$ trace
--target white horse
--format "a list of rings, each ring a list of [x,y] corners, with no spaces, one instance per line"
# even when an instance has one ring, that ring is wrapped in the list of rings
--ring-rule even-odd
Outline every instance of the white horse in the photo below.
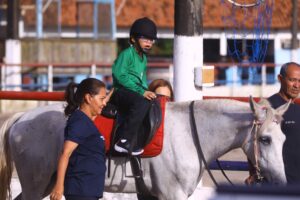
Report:
[[[197,139],[199,139],[205,158],[208,163],[233,149],[241,147],[247,156],[255,163],[254,148],[254,132],[256,124],[258,125],[257,133],[258,163],[262,173],[270,182],[277,184],[286,184],[282,154],[282,148],[285,138],[280,127],[281,116],[288,109],[288,103],[275,110],[271,108],[269,104],[257,104],[251,98],[250,107],[247,103],[231,100],[207,100],[195,102],[194,112],[198,135],[194,137],[192,132],[189,106],[191,102],[175,103],[168,103],[166,108],[163,152],[157,157],[141,159],[145,183],[151,194],[161,200],[186,200],[194,191],[204,172],[203,158],[197,152]],[[2,143],[0,158],[0,195],[0,199],[6,199],[8,188],[2,186],[9,186],[12,168],[12,162],[14,162],[22,188],[22,192],[17,199],[30,200],[39,200],[48,195],[53,186],[58,158],[62,148],[64,135],[65,118],[63,114],[63,104],[57,104],[41,107],[12,117],[5,122],[1,130]],[[124,167],[125,158],[119,158],[112,159],[112,176],[105,181],[105,191],[131,193],[136,191],[134,179],[124,175],[130,175],[129,166]]]

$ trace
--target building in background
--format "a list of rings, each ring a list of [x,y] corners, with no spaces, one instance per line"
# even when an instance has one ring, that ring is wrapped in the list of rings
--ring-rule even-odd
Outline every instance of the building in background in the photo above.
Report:
[[[151,0],[145,1],[139,0],[26,0],[20,0],[19,35],[21,46],[22,63],[41,63],[78,64],[97,63],[101,65],[110,65],[116,57],[119,49],[124,48],[128,45],[128,34],[130,26],[135,19],[144,16],[151,18],[157,23],[159,40],[150,57],[150,62],[165,62],[164,68],[154,64],[149,76],[152,80],[158,76],[168,77],[170,73],[168,67],[172,60],[174,21],[174,0]],[[223,8],[220,0],[204,1],[203,15],[204,37],[204,63],[233,62],[223,45],[229,46],[233,45],[232,41],[223,35],[232,32],[233,27],[227,26],[222,19],[221,12]],[[273,18],[268,39],[269,44],[266,54],[265,62],[281,64],[291,60],[291,52],[292,0],[276,1],[273,8]],[[57,84],[70,79],[81,79],[89,73],[90,68],[77,69],[54,68],[54,78]],[[6,36],[7,12],[7,0],[0,0],[0,61],[3,62],[4,52],[4,43]],[[43,85],[47,85],[47,69],[29,66],[21,69],[25,80],[29,81],[28,76],[32,76],[33,82]],[[109,68],[97,67],[97,74],[107,75],[111,73]],[[218,68],[216,76],[219,79],[225,79],[225,68]],[[276,73],[272,67],[267,71],[270,75],[270,80],[274,80]],[[298,49],[297,54],[297,61],[300,62],[300,53]],[[300,13],[298,13],[298,25],[300,22]],[[251,43],[251,39],[245,42]]]

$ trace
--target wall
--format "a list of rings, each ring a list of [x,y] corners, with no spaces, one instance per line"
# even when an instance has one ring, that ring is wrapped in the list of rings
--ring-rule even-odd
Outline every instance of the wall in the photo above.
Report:
[[[112,63],[116,57],[116,45],[117,45],[115,41],[87,39],[75,39],[43,39],[39,40],[35,39],[22,39],[22,62],[25,63],[88,63]]]

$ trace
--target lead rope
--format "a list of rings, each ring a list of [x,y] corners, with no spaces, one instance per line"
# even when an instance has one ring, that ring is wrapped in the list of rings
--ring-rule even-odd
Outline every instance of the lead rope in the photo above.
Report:
[[[255,127],[254,138],[253,136],[254,144],[254,150],[255,166],[254,164],[255,171],[256,181],[261,182],[262,182],[264,178],[265,177],[261,176],[261,169],[260,171],[258,156],[259,158],[259,151],[257,143],[258,142],[257,139],[258,131],[259,127],[261,124],[260,122],[256,121],[254,123]]]
[[[263,182],[264,178],[265,177],[261,176],[261,171],[259,165],[258,156],[259,152],[257,142],[258,129],[260,128],[261,123],[259,122],[260,121],[254,120],[250,133],[251,134],[253,134],[253,145],[254,159],[255,163],[254,164],[255,172],[255,176],[256,182]],[[247,142],[247,140],[246,138],[242,145],[243,150]]]
[[[261,169],[259,169],[258,160],[258,155],[257,157],[258,152],[257,137],[258,127],[259,123],[258,122],[254,122],[255,128],[254,136],[253,136],[254,152],[255,165],[254,166],[256,171],[256,175],[257,175],[259,170]]]
[[[216,187],[218,187],[218,184],[213,176],[213,175],[207,163],[205,158],[201,147],[199,138],[196,125],[194,114],[194,101],[192,101],[189,106],[190,113],[191,125],[191,131],[195,139],[196,144],[196,148],[197,150],[200,163],[200,167],[201,165],[201,156],[205,167],[206,168],[208,173]]]

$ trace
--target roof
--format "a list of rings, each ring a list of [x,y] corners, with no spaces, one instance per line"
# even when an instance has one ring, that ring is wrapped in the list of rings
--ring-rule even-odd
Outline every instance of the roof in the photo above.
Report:
[[[117,19],[117,23],[118,27],[129,27],[134,20],[135,19],[143,16],[147,16],[155,21],[159,27],[164,28],[174,28],[174,0],[149,0],[145,1],[137,0],[116,0]],[[203,17],[203,24],[204,28],[224,28],[233,26],[223,20],[222,17],[234,16],[234,12],[231,5],[225,0],[204,0]],[[292,0],[274,0],[273,8],[272,27],[274,29],[288,29],[291,27],[292,19]],[[237,19],[242,20],[245,15],[237,9],[236,10]],[[257,12],[257,8],[247,8],[248,14],[252,12]],[[270,6],[273,0],[264,0]],[[298,23],[300,26],[300,12],[298,12]],[[298,10],[300,10],[300,3],[298,3]],[[261,13],[267,14],[262,9]],[[249,24],[248,27],[253,25]],[[239,9],[240,11],[243,9]]]
[[[115,0],[115,4],[117,24],[117,28],[129,28],[135,19],[146,16],[155,21],[159,28],[173,29],[174,25],[174,10],[175,0]],[[230,4],[225,0],[204,0],[203,15],[203,23],[204,29],[210,29],[231,28],[237,24],[224,23],[224,19],[228,16],[232,18],[235,13]],[[274,0],[272,26],[273,29],[290,29],[292,21],[292,0]],[[75,27],[77,23],[76,16],[76,0],[62,0],[62,26]],[[92,26],[92,17],[93,9],[92,4],[84,3],[78,12],[81,17],[79,19],[79,24],[87,26]],[[48,25],[53,25],[57,23],[55,6],[51,6],[45,13],[49,13],[44,16],[44,22]],[[27,12],[24,18],[26,24],[35,25],[35,12]],[[248,27],[253,26],[247,17],[238,10],[236,13],[236,19],[240,20],[240,23],[245,19]],[[21,4],[35,4],[35,0],[21,0]],[[298,23],[300,28],[300,12],[298,12]],[[254,9],[248,9],[248,14],[254,12]],[[300,10],[300,3],[298,3],[298,10]],[[273,0],[265,0],[265,2],[270,2]],[[102,13],[108,11],[105,8]],[[262,13],[266,14],[265,10],[262,10]],[[235,9],[239,10],[243,9]]]
[[[115,0],[116,4],[117,26],[120,27],[130,27],[134,20],[138,18],[146,16],[152,19],[156,23],[158,27],[165,28],[173,28],[174,24],[174,4],[175,6],[174,0]]]

